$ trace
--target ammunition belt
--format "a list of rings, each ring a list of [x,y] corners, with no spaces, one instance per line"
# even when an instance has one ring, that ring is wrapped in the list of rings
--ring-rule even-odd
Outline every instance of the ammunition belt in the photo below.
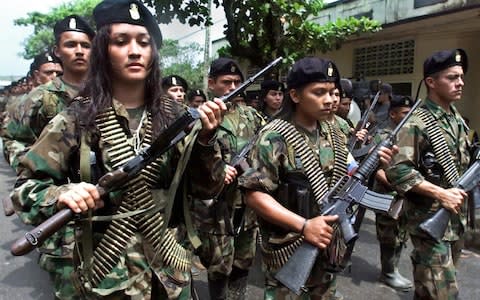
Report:
[[[420,119],[424,122],[429,139],[432,146],[433,151],[438,162],[444,171],[444,175],[450,185],[452,185],[458,180],[459,176],[458,171],[450,153],[447,143],[436,122],[429,112],[429,111],[423,108],[419,108],[416,112]]]
[[[125,251],[129,242],[139,230],[145,239],[153,248],[155,254],[154,259],[158,256],[164,264],[181,271],[189,271],[191,267],[191,252],[178,243],[172,232],[168,230],[161,231],[166,225],[161,209],[151,213],[145,213],[112,220],[107,229],[102,239],[94,251],[90,269],[90,280],[96,287],[107,276],[116,265]],[[156,207],[150,188],[157,183],[161,165],[158,160],[148,165],[138,176],[127,183],[124,198],[117,211],[118,215],[134,211],[154,209]],[[114,110],[111,108],[97,116],[96,122],[104,141],[108,141],[111,145],[107,151],[114,170],[121,166],[135,155],[132,147],[128,142],[126,134],[118,121]],[[151,117],[148,113],[144,138],[142,142],[144,148],[152,143],[152,132]]]
[[[334,164],[333,173],[331,181],[331,185],[333,185],[346,175],[347,171],[347,160],[348,152],[346,151],[346,147],[344,137],[344,135],[337,126],[333,126],[330,122],[325,122],[328,124],[329,132],[331,137],[332,145],[334,152]]]
[[[262,261],[266,266],[268,270],[279,270],[286,263],[296,250],[303,242],[303,237],[296,238],[296,239],[274,249],[267,243],[264,242],[261,234],[259,234],[257,240],[262,256]]]
[[[328,186],[323,173],[320,169],[320,161],[315,156],[312,149],[311,151],[308,147],[304,137],[303,137],[292,124],[280,119],[275,119],[262,130],[273,130],[279,132],[289,144],[293,146],[296,152],[299,156],[312,189],[315,199],[318,204],[322,197],[328,190]]]

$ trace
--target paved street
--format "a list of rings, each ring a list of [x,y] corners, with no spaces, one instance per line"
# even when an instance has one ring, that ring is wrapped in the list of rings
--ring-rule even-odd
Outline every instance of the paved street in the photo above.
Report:
[[[11,244],[26,231],[27,227],[21,224],[17,216],[5,217],[2,210],[0,217],[0,300],[26,299],[47,300],[53,299],[48,274],[40,269],[36,264],[38,254],[34,252],[24,257],[13,257],[9,251]],[[365,300],[386,299],[412,299],[412,293],[398,293],[388,287],[376,282],[379,275],[379,251],[375,236],[374,217],[373,213],[367,213],[353,257],[352,270],[340,276],[338,281],[339,291],[343,294],[345,299]],[[464,258],[460,263],[458,276],[460,285],[462,300],[469,300],[480,299],[480,290],[478,276],[480,272],[480,256],[474,253],[465,252]],[[247,299],[262,299],[263,278],[258,262],[250,277],[248,290]],[[13,173],[2,158],[0,162],[0,196],[5,196],[10,190],[13,185]],[[202,272],[196,279],[195,285],[201,299],[208,299],[208,291],[205,272]],[[411,279],[411,266],[408,256],[409,248],[402,256],[400,269],[402,273]]]

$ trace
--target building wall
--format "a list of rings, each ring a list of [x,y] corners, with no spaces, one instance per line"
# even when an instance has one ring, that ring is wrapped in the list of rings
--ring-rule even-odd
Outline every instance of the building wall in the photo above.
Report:
[[[477,40],[480,36],[480,8],[474,8],[446,14],[440,14],[434,17],[417,18],[410,22],[400,22],[396,24],[384,26],[383,30],[377,33],[362,37],[343,44],[340,50],[318,55],[335,60],[343,77],[352,78],[354,74],[354,49],[391,43],[399,41],[415,40],[414,68],[412,74],[383,75],[379,78],[366,76],[364,80],[380,79],[385,82],[394,83],[401,83],[408,82],[412,84],[412,94],[415,94],[419,83],[423,76],[423,61],[435,51],[446,49],[464,48],[469,56],[469,69],[465,77],[464,97],[456,105],[460,112],[470,119],[471,127],[480,132],[480,95],[477,90],[476,82],[480,82],[480,67],[477,55],[480,51],[480,44]],[[358,12],[371,5],[382,2],[384,6],[378,5],[375,10],[385,10],[385,4],[390,7],[394,6],[393,2],[397,2],[399,6],[396,14],[402,18],[407,17],[412,12],[413,0],[399,1],[360,0],[337,6],[335,10],[346,12],[347,5],[355,6]],[[454,4],[451,2],[465,3],[470,1],[446,1],[448,2],[419,9],[424,13],[433,12],[432,7],[439,8]],[[423,86],[419,98],[425,98],[427,89]],[[364,4],[364,8],[358,8],[360,4]],[[348,13],[353,14],[354,10]]]

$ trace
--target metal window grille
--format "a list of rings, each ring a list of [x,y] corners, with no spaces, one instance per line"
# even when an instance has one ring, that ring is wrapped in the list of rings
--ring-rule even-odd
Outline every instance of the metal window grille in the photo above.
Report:
[[[375,76],[395,75],[404,74],[411,74],[414,70],[414,56],[415,40],[407,40],[387,44],[383,44],[360,48],[356,48],[354,51],[354,77],[361,78]]]

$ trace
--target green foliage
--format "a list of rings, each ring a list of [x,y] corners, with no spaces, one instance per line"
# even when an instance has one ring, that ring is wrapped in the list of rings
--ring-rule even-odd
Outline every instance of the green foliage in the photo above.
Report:
[[[351,36],[380,30],[380,23],[365,18],[359,19],[351,18],[338,20],[322,25],[318,24],[314,19],[323,8],[323,0],[269,0],[265,1],[247,0],[213,0],[213,5],[223,7],[227,21],[227,25],[224,32],[230,46],[221,50],[221,54],[228,54],[249,60],[252,65],[262,67],[276,57],[283,56],[288,64],[299,58],[319,51],[323,52],[340,48],[341,44]],[[154,7],[157,13],[159,22],[168,23],[176,16],[180,22],[192,25],[207,25],[211,23],[208,13],[208,0],[189,0],[185,1],[165,0],[143,0],[148,5]]]
[[[34,26],[34,33],[27,38],[24,42],[25,51],[21,55],[26,59],[30,59],[40,52],[53,47],[55,42],[54,40],[53,31],[54,24],[68,15],[75,14],[79,15],[85,18],[94,29],[93,15],[92,17],[93,8],[102,0],[72,0],[71,2],[65,3],[53,9],[49,12],[45,14],[37,12],[31,12],[27,14],[27,17],[14,20],[14,24],[20,26]]]
[[[203,50],[198,43],[193,43],[186,45],[179,45],[179,41],[167,39],[163,41],[163,46],[160,51],[162,76],[174,75],[178,75],[186,79],[189,85],[189,89],[203,89],[203,70],[202,72],[203,63],[197,58],[202,57]]]

